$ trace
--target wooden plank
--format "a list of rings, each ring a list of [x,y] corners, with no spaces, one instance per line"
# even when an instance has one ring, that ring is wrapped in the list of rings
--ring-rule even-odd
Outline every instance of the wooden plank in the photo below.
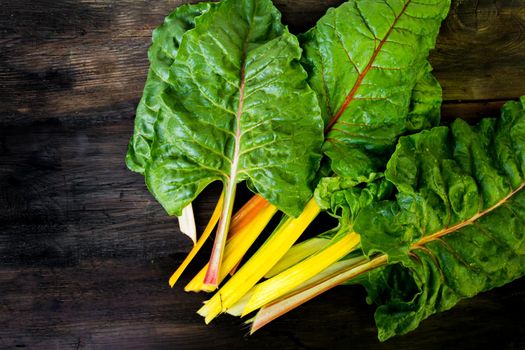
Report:
[[[138,257],[143,259],[188,251],[191,243],[178,235],[176,218],[169,218],[146,190],[142,176],[130,173],[125,166],[124,157],[132,127],[130,122],[108,126],[93,126],[85,128],[65,128],[58,124],[49,123],[32,127],[32,133],[24,127],[5,128],[0,133],[0,139],[4,149],[0,153],[0,207],[7,209],[0,211],[0,222],[3,228],[0,233],[0,252],[3,262],[24,262],[30,264],[37,264],[51,261],[56,265],[74,265],[79,260],[89,257]],[[202,226],[207,220],[214,196],[214,189],[196,205],[197,220]]]
[[[148,263],[138,264],[136,260],[86,260],[73,267],[51,267],[37,266],[22,269],[3,266],[0,270],[0,292],[2,296],[0,307],[0,348],[24,347],[30,349],[195,349],[211,348],[218,349],[234,348],[239,349],[375,349],[379,350],[398,349],[522,349],[525,345],[522,332],[525,326],[525,322],[522,316],[525,311],[525,279],[461,303],[451,311],[434,316],[409,335],[398,337],[382,344],[377,341],[373,318],[373,308],[364,302],[364,292],[358,287],[339,287],[294,311],[252,336],[246,336],[247,328],[237,319],[225,315],[206,327],[195,311],[203,299],[201,295],[185,294],[178,288],[171,290],[165,281],[174,263],[174,259],[155,259]]]
[[[89,0],[80,2],[71,0],[33,2],[26,0],[5,3],[2,10],[5,15],[0,17],[0,46],[0,112],[2,125],[28,123],[35,119],[57,118],[70,122],[98,122],[132,118],[145,80],[148,65],[146,51],[149,44],[151,30],[158,25],[169,11],[184,1],[170,1],[140,2],[131,0],[119,1],[99,1]],[[520,39],[524,36],[525,12],[520,1],[503,0],[496,3],[490,0],[470,1],[455,1],[438,41],[438,48],[432,54],[431,59],[437,76],[443,85],[445,101],[499,100],[515,98],[525,93],[525,80],[521,78],[525,68],[525,41]],[[318,1],[278,0],[275,4],[282,10],[285,23],[290,23],[293,32],[302,32],[312,25],[329,7],[339,4],[342,0]]]
[[[525,8],[522,1],[505,0],[501,1],[483,0],[453,1],[451,12],[444,23],[438,39],[436,50],[431,54],[431,62],[435,68],[435,73],[443,87],[444,97],[447,101],[472,100],[505,100],[515,98],[525,94],[525,82],[523,78],[525,71],[525,42],[523,38],[525,34]]]
[[[475,121],[481,118],[496,118],[500,116],[500,109],[507,100],[484,100],[482,101],[445,101],[442,106],[442,119],[445,121],[450,121],[459,118]]]

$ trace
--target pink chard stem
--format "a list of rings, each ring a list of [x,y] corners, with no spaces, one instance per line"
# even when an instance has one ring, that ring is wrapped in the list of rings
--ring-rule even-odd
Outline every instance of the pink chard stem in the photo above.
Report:
[[[204,280],[204,284],[209,286],[218,287],[219,273],[226,241],[230,225],[236,189],[236,184],[234,181],[230,181],[225,188],[224,199],[224,204],[218,226],[207,271]]]

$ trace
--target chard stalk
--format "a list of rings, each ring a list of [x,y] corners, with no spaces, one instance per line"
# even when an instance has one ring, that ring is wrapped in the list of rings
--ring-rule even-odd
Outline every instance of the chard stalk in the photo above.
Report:
[[[360,261],[350,266],[343,267],[338,271],[320,281],[314,283],[301,289],[295,291],[274,302],[263,307],[252,320],[250,335],[272,321],[308,301],[332,288],[375,268],[385,265],[388,260],[387,255],[381,255],[365,263]]]
[[[192,205],[191,203],[185,207],[182,212],[182,216],[178,217],[180,231],[187,236],[192,240],[194,245],[196,244],[197,238],[196,228],[194,214]]]
[[[261,209],[267,206],[271,206],[271,204],[259,194],[255,194],[241,207],[233,217],[231,223],[230,228],[230,232],[228,236],[228,239],[232,237],[239,232],[237,228],[249,224],[252,220],[256,218],[259,213]]]
[[[297,244],[291,247],[290,249],[282,258],[264,277],[268,279],[284,271],[317,252],[325,248],[329,244],[331,240],[327,238],[314,237]]]
[[[277,208],[266,201],[259,201],[259,208],[252,208],[251,212],[256,214],[253,218],[251,217],[243,224],[232,225],[230,232],[230,237],[227,242],[225,248],[223,261],[218,278],[219,284],[239,262],[250,247],[260,234],[277,211]],[[193,291],[195,292],[204,291],[210,292],[216,289],[203,283],[204,277],[208,268],[208,264],[200,270],[200,271],[188,284],[185,288],[185,291]]]
[[[209,300],[205,304],[198,312],[200,315],[205,317],[205,322],[208,323],[221,313],[226,310],[234,304],[241,298],[257,283],[290,248],[319,213],[320,209],[315,200],[311,199],[306,206],[302,214],[297,219],[289,218],[280,225],[259,249],[225,285]]]
[[[224,190],[224,203],[216,234],[215,239],[210,258],[207,271],[204,280],[204,284],[214,289],[218,287],[219,274],[223,256],[226,240],[230,225],[235,196],[237,185],[234,179],[230,179],[227,184]],[[237,152],[238,142],[236,144],[236,154]],[[232,174],[235,174],[236,168],[234,172],[232,169]]]
[[[241,316],[244,316],[272,301],[284,295],[303,283],[316,275],[351,252],[360,242],[360,236],[354,232],[336,236],[332,242],[326,248],[295,265],[274,277],[263,282],[256,287],[254,294],[249,301]]]
[[[203,233],[199,239],[182,263],[170,278],[169,283],[171,287],[173,287],[184,271],[204,244],[209,237],[219,218],[222,209],[224,196],[222,194],[219,199],[209,222]]]
[[[332,276],[339,271],[343,269],[361,264],[367,261],[367,259],[363,257],[356,257],[354,258],[344,259],[337,262],[333,264],[305,282],[294,288],[288,295],[304,289],[315,284],[319,283],[329,277]],[[242,314],[242,312],[248,304],[249,300],[253,295],[258,285],[253,288],[235,304],[226,311],[229,315],[240,317]]]

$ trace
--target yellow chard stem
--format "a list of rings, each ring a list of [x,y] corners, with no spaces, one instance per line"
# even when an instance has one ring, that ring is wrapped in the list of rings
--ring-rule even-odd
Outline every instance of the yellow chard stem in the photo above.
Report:
[[[258,208],[256,214],[253,219],[243,226],[239,225],[235,226],[235,229],[231,231],[231,237],[228,241],[225,248],[223,262],[221,266],[218,278],[219,284],[239,262],[260,234],[277,211],[276,207],[265,201],[264,200]],[[203,291],[212,291],[216,288],[208,286],[203,283],[208,266],[207,264],[188,284],[185,288],[185,291],[192,291],[196,292]]]
[[[197,242],[182,263],[170,278],[169,281],[170,286],[173,287],[184,271],[195,256],[202,247],[210,235],[218,220],[220,216],[222,210],[224,195],[222,194],[219,199],[209,222],[203,233]]]
[[[210,236],[220,217],[224,200],[224,193],[222,193],[219,199],[211,217],[203,233],[188,255],[179,267],[171,277],[169,281],[170,286],[174,287],[174,285]],[[260,208],[265,205],[270,205],[264,198],[257,194],[256,194],[234,215],[231,221],[229,239],[239,232],[239,228],[253,220]],[[200,278],[201,282],[201,287],[205,274],[205,270]]]
[[[244,309],[253,295],[254,292],[256,287],[250,289],[247,293],[234,304],[226,310],[224,311],[228,314],[234,316],[239,317],[241,316]]]
[[[282,223],[274,232],[263,245],[220,290],[209,300],[205,304],[198,312],[200,315],[205,317],[205,322],[208,323],[214,318],[234,304],[248,292],[273,266],[290,248],[319,213],[320,209],[313,198],[308,203],[300,216],[297,219],[289,218]]]
[[[326,248],[295,265],[274,277],[262,283],[255,289],[254,294],[243,311],[243,316],[284,295],[319,273],[351,252],[360,242],[360,236],[355,233],[348,233],[337,239]]]
[[[290,294],[319,283],[323,281],[327,278],[332,276],[343,269],[360,264],[367,261],[367,259],[363,257],[358,257],[354,258],[341,260],[331,265],[318,274],[308,280],[292,290]],[[233,316],[241,317],[243,311],[248,304],[249,301],[253,295],[258,285],[256,285],[244,296],[235,304],[227,310],[227,313]]]
[[[274,302],[263,307],[253,319],[250,335],[272,321],[308,301],[328,290],[349,280],[378,267],[385,265],[388,260],[387,255],[381,255],[365,263],[360,262],[349,267],[342,268],[337,272],[321,281],[304,288],[298,290]]]
[[[304,241],[293,246],[290,249],[282,258],[264,277],[266,278],[270,278],[278,274],[295,265],[308,257],[324,248],[329,244],[331,240],[327,238],[315,237]]]

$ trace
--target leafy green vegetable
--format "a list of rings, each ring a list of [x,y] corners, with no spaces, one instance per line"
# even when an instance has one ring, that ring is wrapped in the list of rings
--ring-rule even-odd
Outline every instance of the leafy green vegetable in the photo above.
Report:
[[[452,308],[459,300],[506,283],[525,274],[525,148],[525,99],[505,105],[501,120],[487,119],[472,127],[459,119],[451,125],[401,138],[385,172],[384,166],[399,136],[432,127],[440,121],[441,90],[426,59],[449,7],[449,0],[379,0],[352,0],[328,12],[313,29],[301,37],[304,56],[295,37],[280,22],[280,14],[269,0],[225,0],[221,2],[181,6],[154,33],[149,55],[151,64],[126,161],[130,169],[144,174],[149,188],[169,213],[177,215],[212,181],[223,181],[225,202],[206,281],[215,284],[238,181],[243,181],[289,215],[297,216],[311,194],[311,184],[320,161],[323,123],[326,135],[323,151],[337,177],[322,178],[315,192],[320,207],[331,211],[340,221],[339,233],[354,230],[361,235],[361,248],[373,267],[388,264],[355,280],[367,288],[370,302],[377,302],[376,320],[381,340],[413,330],[429,315]],[[263,285],[267,288],[248,303],[247,312],[261,307],[275,295],[273,285],[288,291],[293,289],[287,273],[300,285],[301,278],[311,277],[310,270],[293,267]],[[338,253],[336,260],[359,242],[359,236],[351,234],[311,256],[312,268],[320,268],[324,254]],[[339,283],[337,269],[322,283]],[[347,274],[357,266],[342,264]],[[224,308],[219,294],[219,312]]]
[[[168,82],[169,70],[177,53],[184,33],[195,27],[195,18],[208,10],[214,4],[206,3],[200,3],[193,5],[182,5],[165,18],[164,23],[153,31],[152,44],[148,52],[150,67],[142,98],[137,108],[134,132],[129,145],[126,161],[128,168],[139,173],[143,173],[146,165],[151,159],[151,145],[155,136],[154,125],[157,119],[161,107],[160,94],[170,86]]]
[[[420,72],[414,88],[412,91],[408,115],[407,116],[405,126],[407,132],[411,133],[431,128],[439,124],[441,117],[442,91],[440,84],[435,77],[431,74],[432,68],[428,61]]]
[[[329,213],[339,219],[339,227],[350,228],[360,210],[373,202],[387,198],[392,193],[392,186],[390,182],[384,180],[383,174],[373,173],[369,178],[364,178],[362,182],[356,182],[353,178],[335,177],[323,178],[317,187],[315,193],[315,198],[321,209],[329,211]]]
[[[270,1],[231,1],[225,0],[197,19],[197,28],[186,33],[171,70],[170,83],[174,88],[162,95],[163,111],[157,124],[158,137],[155,144],[154,159],[146,174],[150,188],[169,213],[179,213],[209,182],[222,179],[229,194],[225,199],[226,204],[232,195],[236,183],[246,179],[268,200],[290,215],[298,215],[311,193],[309,183],[319,163],[318,146],[322,139],[315,97],[305,82],[306,75],[298,63],[300,52],[297,41],[280,22],[280,14]]]
[[[163,87],[152,78],[143,99],[146,110],[137,120],[128,163],[131,168],[144,171],[148,187],[169,214],[180,215],[183,209],[210,183],[217,180],[224,182],[224,204],[210,264],[209,284],[215,284],[233,206],[237,183],[245,180],[265,198],[289,215],[297,216],[311,195],[311,182],[319,165],[322,140],[322,120],[315,95],[306,82],[306,73],[299,64],[301,52],[297,39],[280,22],[280,14],[270,0],[225,0],[213,6],[208,6],[199,17],[186,16],[183,25],[172,27],[172,31],[157,31],[150,53],[151,71],[168,85]],[[192,23],[188,18],[195,19],[194,28],[186,31]],[[170,37],[174,37],[174,44],[168,42]]]
[[[384,163],[393,150],[393,144],[402,133],[437,122],[441,100],[439,83],[430,75],[430,66],[427,62],[428,51],[433,47],[442,20],[448,11],[449,1],[431,1],[421,9],[421,4],[407,0],[403,2],[389,1],[376,2],[353,0],[329,11],[312,30],[301,37],[304,53],[302,62],[309,74],[309,82],[316,93],[321,107],[327,137],[324,148],[325,154],[332,160],[331,167],[337,174],[343,174],[349,182],[359,182],[384,168]],[[232,305],[252,287],[246,281],[254,284],[272,268],[271,263],[264,263],[262,258],[270,255],[275,262],[285,254],[302,232],[289,232],[279,227],[293,227],[291,218],[285,218],[266,243],[199,312],[208,322]],[[297,275],[306,278],[317,263],[303,265]],[[431,121],[424,122],[425,112],[434,113]],[[347,244],[337,252],[346,254],[344,249],[353,249],[354,245]],[[413,92],[418,98],[411,106],[411,100]],[[300,222],[304,230],[311,222]],[[433,94],[427,98],[423,96],[427,90]],[[408,114],[411,107],[414,112],[409,119]],[[309,221],[316,216],[304,215]],[[332,254],[331,258],[337,258],[338,254]],[[280,293],[270,293],[275,297]],[[377,15],[379,9],[383,14]]]
[[[281,298],[265,305],[253,319],[252,333],[276,318],[316,296],[342,283],[363,284],[369,292],[368,301],[377,303],[376,320],[381,340],[415,329],[421,321],[434,313],[449,309],[462,299],[509,282],[525,274],[525,143],[525,96],[518,102],[509,102],[503,107],[502,119],[486,119],[472,127],[460,119],[448,127],[439,127],[400,139],[396,151],[389,162],[383,178],[378,174],[357,184],[345,178],[324,178],[315,193],[319,203],[350,226],[361,236],[363,254],[356,251]],[[393,186],[396,191],[395,200],[381,200],[388,196]]]
[[[425,100],[425,89],[433,89],[439,84],[428,75],[429,66],[426,60],[429,52],[434,46],[441,22],[446,16],[450,4],[449,0],[428,0],[423,2],[392,0],[375,1],[363,0],[353,0],[327,12],[317,25],[300,38],[305,51],[302,62],[309,74],[309,83],[318,95],[327,134],[323,150],[332,162],[332,169],[340,176],[359,178],[382,169],[392,151],[397,138],[404,133],[428,125],[420,118],[428,112],[416,106]],[[425,82],[418,89],[412,115],[409,110],[413,89],[419,77]],[[439,98],[430,102],[434,105],[431,119],[435,122],[436,108],[441,103]]]
[[[353,227],[361,235],[363,252],[368,255],[388,254],[389,266],[369,273],[361,282],[367,287],[370,302],[379,304],[375,317],[381,340],[415,329],[422,320],[435,313],[449,309],[460,300],[509,282],[525,274],[525,192],[521,190],[525,185],[525,97],[519,102],[509,102],[503,107],[501,119],[484,119],[474,127],[458,119],[449,127],[439,127],[400,139],[396,150],[387,167],[385,178],[393,184],[398,191],[395,200],[377,202],[360,211]]]

